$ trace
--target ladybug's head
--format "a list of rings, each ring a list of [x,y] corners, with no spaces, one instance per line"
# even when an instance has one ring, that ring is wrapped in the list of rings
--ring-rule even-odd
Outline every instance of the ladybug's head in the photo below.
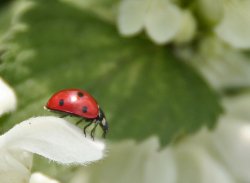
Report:
[[[108,123],[104,114],[104,113],[101,108],[100,108],[98,117],[100,122],[100,125],[103,131],[103,137],[105,138],[106,135],[109,129]]]

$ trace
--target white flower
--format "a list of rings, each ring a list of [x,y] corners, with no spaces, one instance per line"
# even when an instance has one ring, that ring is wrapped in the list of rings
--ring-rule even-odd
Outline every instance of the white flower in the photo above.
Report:
[[[236,48],[245,49],[250,48],[250,23],[249,19],[250,15],[249,11],[250,7],[250,1],[246,0],[197,0],[197,9],[200,16],[204,23],[210,25],[215,25],[214,30],[218,37],[225,41],[227,43]]]
[[[250,86],[250,67],[249,58],[245,54],[238,51],[230,47],[215,37],[208,37],[202,41],[199,46],[199,51],[194,53],[191,50],[188,55],[183,57],[189,60],[191,64],[199,70],[209,82],[212,87],[218,91],[226,89],[248,87]],[[180,50],[179,56],[182,54],[183,50]]]
[[[70,182],[71,183],[111,183],[115,182],[124,183],[150,183],[154,182],[161,183],[184,183],[188,182],[197,183],[208,183],[212,182],[217,183],[234,183],[234,180],[229,171],[226,169],[224,164],[216,159],[206,145],[205,146],[207,140],[211,144],[211,133],[207,132],[198,134],[191,138],[183,141],[175,146],[159,149],[159,141],[155,138],[146,139],[143,143],[136,143],[133,141],[127,141],[117,144],[113,144],[110,148],[109,157],[102,162],[102,163],[92,167],[82,168],[77,172]]]
[[[85,137],[82,131],[77,127],[60,118],[47,116],[45,117],[38,117],[29,119],[17,125],[0,137],[0,177],[1,183],[23,183],[29,181],[30,169],[32,165],[32,153],[35,153],[62,164],[86,164],[101,159],[104,154],[104,144]]]
[[[0,76],[0,116],[4,114],[5,113],[10,112],[16,109],[17,101],[16,96],[14,91],[8,84],[4,82],[4,81]]]
[[[114,144],[110,147],[109,156],[101,163],[95,166],[89,167],[86,169],[80,169],[76,176],[72,179],[71,183],[81,183],[84,179],[88,183],[88,182],[97,183],[138,183],[150,183],[154,182],[161,183],[171,183],[176,181],[176,167],[172,150],[169,148],[165,148],[159,151],[159,143],[157,138],[151,138],[146,140],[142,143],[136,143],[133,141],[126,141]]]
[[[145,27],[147,33],[154,42],[158,44],[163,44],[168,42],[173,39],[179,30],[181,26],[182,20],[182,13],[180,9],[174,4],[167,0],[122,0],[119,10],[118,21],[118,27],[121,34],[127,36],[133,35],[139,33]]]
[[[133,141],[127,141],[111,145],[110,150],[109,157],[100,164],[86,169],[80,169],[69,183],[111,183],[115,182],[126,183],[146,183],[155,182],[159,183],[163,182],[170,183],[184,183],[188,182],[197,183],[235,183],[237,179],[242,182],[250,182],[250,177],[248,171],[250,168],[250,126],[248,122],[223,116],[219,121],[218,126],[214,131],[210,131],[203,129],[198,133],[185,139],[173,146],[161,149],[159,149],[159,141],[155,138],[151,138],[141,143],[136,143]]]
[[[228,43],[236,48],[239,48],[246,49],[250,48],[250,13],[249,8],[250,10],[250,1],[246,0],[245,1],[233,0],[228,1],[224,0],[224,15],[222,20],[220,24],[216,27],[215,31],[219,37]]]
[[[111,145],[109,155],[102,163],[92,167],[82,168],[76,173],[70,183],[111,183],[115,182],[124,183],[149,183],[153,182],[162,183],[184,183],[188,182],[197,183],[223,183],[250,182],[249,170],[250,168],[250,126],[249,122],[236,119],[231,117],[223,116],[219,121],[218,126],[213,132],[203,128],[199,133],[188,137],[174,145],[159,150],[159,141],[155,138],[151,138],[141,143],[136,143],[133,141],[126,141]]]

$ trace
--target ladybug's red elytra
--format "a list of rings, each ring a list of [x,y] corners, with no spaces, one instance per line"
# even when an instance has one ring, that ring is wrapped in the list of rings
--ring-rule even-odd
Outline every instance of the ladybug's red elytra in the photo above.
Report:
[[[103,131],[103,137],[105,137],[108,131],[108,124],[106,120],[105,115],[101,108],[99,106],[95,99],[87,92],[83,90],[79,89],[65,89],[55,93],[49,100],[46,105],[45,108],[55,112],[58,112],[63,114],[64,115],[60,117],[65,117],[69,115],[72,116],[76,116],[82,118],[75,124],[78,124],[84,120],[89,123],[84,127],[84,133],[86,137],[86,130],[91,124],[95,124],[92,130],[91,131],[91,136],[93,140],[94,138],[95,129],[99,124]]]

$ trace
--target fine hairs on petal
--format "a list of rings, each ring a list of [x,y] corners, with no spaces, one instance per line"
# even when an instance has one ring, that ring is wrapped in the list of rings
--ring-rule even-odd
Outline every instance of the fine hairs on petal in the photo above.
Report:
[[[11,87],[6,84],[0,76],[0,116],[5,113],[10,112],[14,110],[15,110],[17,102],[16,98],[15,93]]]
[[[64,164],[86,164],[103,158],[104,154],[105,145],[101,142],[95,141],[89,138],[85,138],[84,134],[79,128],[63,119],[57,117],[46,116],[40,117],[31,118],[27,120],[22,122],[14,127],[5,134],[1,136],[1,141],[2,145],[6,148],[20,149],[26,151],[38,154],[56,162]]]

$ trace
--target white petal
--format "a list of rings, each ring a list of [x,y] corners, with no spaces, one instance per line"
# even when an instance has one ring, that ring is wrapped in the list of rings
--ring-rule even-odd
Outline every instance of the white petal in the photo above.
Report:
[[[0,182],[3,183],[27,183],[29,179],[30,175],[30,171],[32,164],[32,154],[18,150],[9,150],[1,148],[0,151]]]
[[[31,175],[29,183],[59,183],[59,181],[52,179],[48,177],[41,173],[37,172],[35,173],[34,173]]]
[[[163,44],[169,42],[176,35],[179,30],[181,26],[182,19],[182,15],[181,11],[178,7],[173,4],[172,4],[166,0],[151,0],[151,4],[148,11],[146,16],[145,23],[146,30],[148,34],[156,44]]]
[[[232,174],[241,182],[250,182],[250,173],[249,175],[250,165],[250,125],[248,121],[238,120],[234,119],[230,117],[227,118],[225,117],[221,119],[221,120],[215,133],[213,137],[213,142],[221,158],[225,163]]]
[[[185,43],[191,41],[195,34],[196,30],[196,22],[193,16],[190,11],[185,11],[182,13],[182,17],[181,26],[179,30],[175,36],[174,41],[177,43]]]
[[[208,153],[206,149],[202,147],[195,144],[187,143],[186,143],[176,148],[176,153],[178,168],[178,183],[184,183],[188,182],[193,183],[233,183],[233,180],[230,175],[226,170],[224,166],[217,161]]]
[[[52,160],[56,161],[60,163],[69,164],[85,164],[102,158],[104,154],[104,144],[85,137],[83,133],[79,128],[74,125],[69,123],[63,119],[55,117],[45,116],[47,117],[38,117],[29,119],[17,125],[0,137],[0,146],[10,149],[20,149],[41,155]]]
[[[148,4],[148,0],[122,0],[119,8],[118,23],[118,27],[121,34],[126,35],[132,35],[137,33],[141,31],[143,27],[147,8]]]
[[[156,152],[150,156],[146,162],[145,178],[144,182],[147,183],[151,183],[155,182],[160,183],[175,183],[177,178],[177,173],[176,164],[174,156],[172,149],[168,148],[169,149],[165,149],[160,152]]]
[[[8,112],[12,111],[16,109],[16,105],[17,103],[15,93],[11,87],[0,78],[0,116],[5,113]]]
[[[250,1],[247,0],[243,1],[235,0],[231,0],[229,1],[225,1],[225,14],[223,19],[221,23],[217,26],[215,30],[218,36],[228,43],[237,48],[250,48],[250,20],[249,22],[250,13],[249,8],[250,10]]]

